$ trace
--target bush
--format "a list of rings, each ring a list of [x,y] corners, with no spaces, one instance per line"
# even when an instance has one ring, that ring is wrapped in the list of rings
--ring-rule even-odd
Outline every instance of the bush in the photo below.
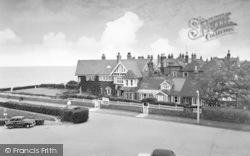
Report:
[[[66,88],[69,89],[77,89],[78,85],[78,82],[72,80],[70,81],[66,84]]]
[[[221,121],[237,122],[242,123],[249,121],[250,121],[250,114],[248,110],[241,110],[237,109],[223,108],[215,107],[203,106],[202,109],[202,115],[204,119],[214,120]]]
[[[69,109],[64,109],[63,112],[62,120],[65,121],[67,121],[75,123],[79,123],[86,122],[88,120],[89,116],[89,109],[82,107],[75,107],[77,108]]]
[[[5,124],[5,119],[0,119],[0,126],[6,125]]]
[[[40,119],[35,119],[36,126],[37,125],[44,125],[44,120]]]
[[[155,104],[157,101],[157,99],[153,97],[147,97],[149,98],[145,98],[141,100],[141,102],[146,103]]]
[[[29,111],[39,113],[51,115],[60,116],[60,112],[61,112],[60,108],[56,107],[52,107],[40,105],[36,105],[28,104],[23,103],[21,104],[13,102],[0,102],[0,106],[8,108],[16,109],[21,110]]]

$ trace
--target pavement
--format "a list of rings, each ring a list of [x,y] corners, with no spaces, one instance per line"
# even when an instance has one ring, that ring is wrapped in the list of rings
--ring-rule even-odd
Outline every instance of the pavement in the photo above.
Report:
[[[124,116],[133,117],[144,119],[157,120],[161,121],[174,122],[183,123],[187,124],[198,125],[196,119],[187,118],[171,116],[167,116],[151,114],[145,114],[134,112],[125,111],[119,110],[101,109],[97,108],[89,108],[90,112],[100,113],[104,114],[108,114]],[[233,123],[216,121],[207,120],[201,119],[199,123],[199,126],[203,126],[219,128],[229,129],[233,130],[250,132],[250,124]],[[56,107],[64,107],[67,105],[61,104],[52,103],[33,101],[21,101],[21,102],[17,99],[12,99],[0,98],[0,101],[10,101],[23,103],[27,103],[37,105],[42,105]]]
[[[179,123],[133,117],[128,116],[102,113],[97,113],[97,111],[91,111],[89,119],[86,123],[76,124],[62,122],[54,123],[47,123],[42,126],[37,126],[27,129],[28,128],[8,129],[4,127],[0,127],[0,144],[63,144],[64,156],[69,156],[74,155],[78,156],[82,155],[91,156],[135,156],[140,153],[150,153],[155,149],[168,149],[174,151],[177,156],[249,156],[250,152],[250,137],[249,132],[244,132],[218,128],[207,127],[195,125]]]

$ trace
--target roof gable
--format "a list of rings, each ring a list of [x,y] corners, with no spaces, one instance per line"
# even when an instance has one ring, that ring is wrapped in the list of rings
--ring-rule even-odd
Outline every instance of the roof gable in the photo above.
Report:
[[[129,70],[124,77],[124,79],[137,79],[139,77],[137,76],[136,76],[132,70]]]
[[[202,70],[202,68],[205,64],[206,63],[202,60],[197,59],[193,61],[185,66],[181,71],[186,72],[194,72],[196,69],[197,67],[197,70]]]

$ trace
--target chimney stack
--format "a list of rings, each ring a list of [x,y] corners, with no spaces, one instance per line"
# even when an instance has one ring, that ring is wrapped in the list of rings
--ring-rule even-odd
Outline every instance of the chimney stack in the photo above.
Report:
[[[189,52],[186,52],[185,59],[185,63],[188,63],[189,58],[188,53]]]
[[[117,57],[117,62],[120,62],[121,60],[121,56],[119,51]]]
[[[130,52],[128,52],[127,57],[127,59],[132,59],[132,56]]]
[[[105,60],[106,59],[105,54],[102,54],[102,58],[101,56],[102,60]]]
[[[228,50],[227,58],[229,59],[231,57],[230,50]]]

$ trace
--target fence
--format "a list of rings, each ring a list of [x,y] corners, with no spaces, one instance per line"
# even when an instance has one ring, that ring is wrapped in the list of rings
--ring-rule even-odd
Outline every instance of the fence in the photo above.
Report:
[[[142,108],[144,104],[140,103],[129,102],[113,101],[108,101],[100,100],[102,101],[96,100],[84,99],[70,98],[65,100],[60,100],[65,102],[69,100],[74,104],[74,101],[77,105],[81,105],[81,103],[88,103],[93,104],[93,107],[99,107],[100,103],[102,105],[106,105],[106,107],[105,106],[102,108],[107,108],[110,105],[119,106],[115,108],[117,108],[120,106],[124,106],[128,108],[128,107],[135,108]],[[44,96],[25,95],[21,94],[1,93],[0,93],[0,96],[6,96],[4,97],[10,96],[18,98],[20,97],[35,98],[45,99],[53,101],[58,102],[58,99],[53,98]],[[161,104],[157,105],[149,104],[149,107],[147,108],[154,109],[163,110],[180,111],[184,111],[184,107],[176,105],[177,106],[159,105]],[[197,113],[197,108],[193,108],[190,110],[194,113]],[[202,109],[200,109],[200,113],[202,113]],[[88,106],[92,107],[89,105],[88,105]],[[129,110],[131,110],[130,108]]]

